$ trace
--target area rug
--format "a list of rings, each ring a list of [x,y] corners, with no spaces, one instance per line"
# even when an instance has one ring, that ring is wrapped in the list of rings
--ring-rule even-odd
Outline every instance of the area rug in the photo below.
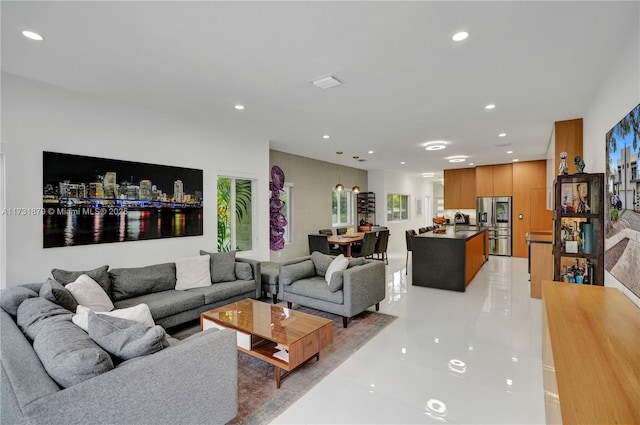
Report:
[[[267,424],[283,412],[292,404],[320,381],[384,328],[394,321],[397,317],[370,311],[366,311],[352,318],[349,322],[347,329],[343,328],[341,316],[336,315],[300,306],[294,305],[294,310],[318,316],[332,320],[334,325],[333,343],[321,351],[319,361],[311,360],[282,381],[280,390],[276,388],[275,375],[273,366],[244,353],[238,352],[239,381],[238,394],[238,416],[229,424]],[[185,332],[175,336],[181,338],[187,336]]]

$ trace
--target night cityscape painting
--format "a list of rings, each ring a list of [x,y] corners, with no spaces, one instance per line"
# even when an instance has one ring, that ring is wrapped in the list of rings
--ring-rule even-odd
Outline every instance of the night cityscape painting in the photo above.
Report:
[[[43,247],[45,248],[203,235],[203,170],[48,152],[43,152]]]

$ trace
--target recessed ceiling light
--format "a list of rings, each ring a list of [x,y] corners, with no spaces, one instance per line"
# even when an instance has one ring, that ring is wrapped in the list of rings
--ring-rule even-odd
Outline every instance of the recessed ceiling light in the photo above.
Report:
[[[405,163],[407,162],[403,161],[402,160],[401,165],[405,165]]]
[[[425,178],[435,177],[436,175],[435,173],[431,172],[427,173],[423,173],[422,176]]]
[[[324,140],[325,139],[329,139],[330,137],[330,136],[325,134],[325,135],[322,136]]]
[[[504,133],[501,133],[497,136],[502,137],[504,137],[508,134]]]
[[[514,152],[511,150],[506,152],[508,153],[506,154],[511,154]]]
[[[470,166],[476,165],[473,163],[469,163]]]
[[[453,156],[446,158],[450,161],[448,162],[457,163],[466,161],[466,158],[468,157],[459,155],[457,156]]]
[[[495,108],[497,106],[494,104],[489,104],[485,106],[485,109],[490,110]]]
[[[332,75],[329,75],[329,76],[313,81],[312,84],[322,89],[326,89],[337,86],[341,84],[343,82]]]
[[[238,104],[234,106],[236,110],[243,110],[246,108],[242,105]]]
[[[22,35],[32,40],[39,41],[43,41],[44,39],[44,37],[37,33],[31,31],[25,30],[23,32],[22,30]]]
[[[432,151],[445,149],[447,144],[450,142],[442,141],[432,141],[424,144],[426,150]]]
[[[374,152],[375,151],[372,150],[368,151],[368,154],[373,154]]]
[[[520,160],[518,159],[513,159],[513,162],[517,162]]]
[[[461,31],[453,35],[452,38],[453,41],[461,41],[466,39],[469,35],[469,33],[465,31]]]

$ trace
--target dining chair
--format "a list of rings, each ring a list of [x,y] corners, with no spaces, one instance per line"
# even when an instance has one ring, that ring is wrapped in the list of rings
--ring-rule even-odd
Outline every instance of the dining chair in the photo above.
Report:
[[[409,253],[412,252],[412,245],[413,237],[417,235],[416,234],[415,230],[411,229],[405,232],[406,240],[406,244],[407,252],[406,257],[405,274],[408,274],[408,263]]]
[[[378,259],[384,260],[387,265],[388,264],[387,251],[389,232],[388,228],[387,230],[380,230],[377,237],[375,247],[374,253],[378,255]]]
[[[372,257],[375,252],[376,236],[376,232],[365,232],[361,246],[355,245],[352,247],[351,254],[354,257]]]
[[[347,228],[338,228],[336,229],[337,235],[343,235],[347,233]]]
[[[329,254],[331,253],[327,235],[317,234],[308,234],[309,254],[313,253],[314,251],[318,251],[324,254]]]
[[[320,229],[319,232],[319,234],[327,235],[328,236],[332,236],[333,234],[333,233],[332,229]]]

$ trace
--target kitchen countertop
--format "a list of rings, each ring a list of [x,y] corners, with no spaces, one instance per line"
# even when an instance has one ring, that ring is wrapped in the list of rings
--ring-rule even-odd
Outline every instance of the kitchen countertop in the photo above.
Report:
[[[486,229],[478,230],[455,230],[453,226],[447,227],[446,233],[435,233],[432,231],[420,234],[413,237],[420,238],[425,238],[448,239],[467,240],[479,234],[483,233]]]

